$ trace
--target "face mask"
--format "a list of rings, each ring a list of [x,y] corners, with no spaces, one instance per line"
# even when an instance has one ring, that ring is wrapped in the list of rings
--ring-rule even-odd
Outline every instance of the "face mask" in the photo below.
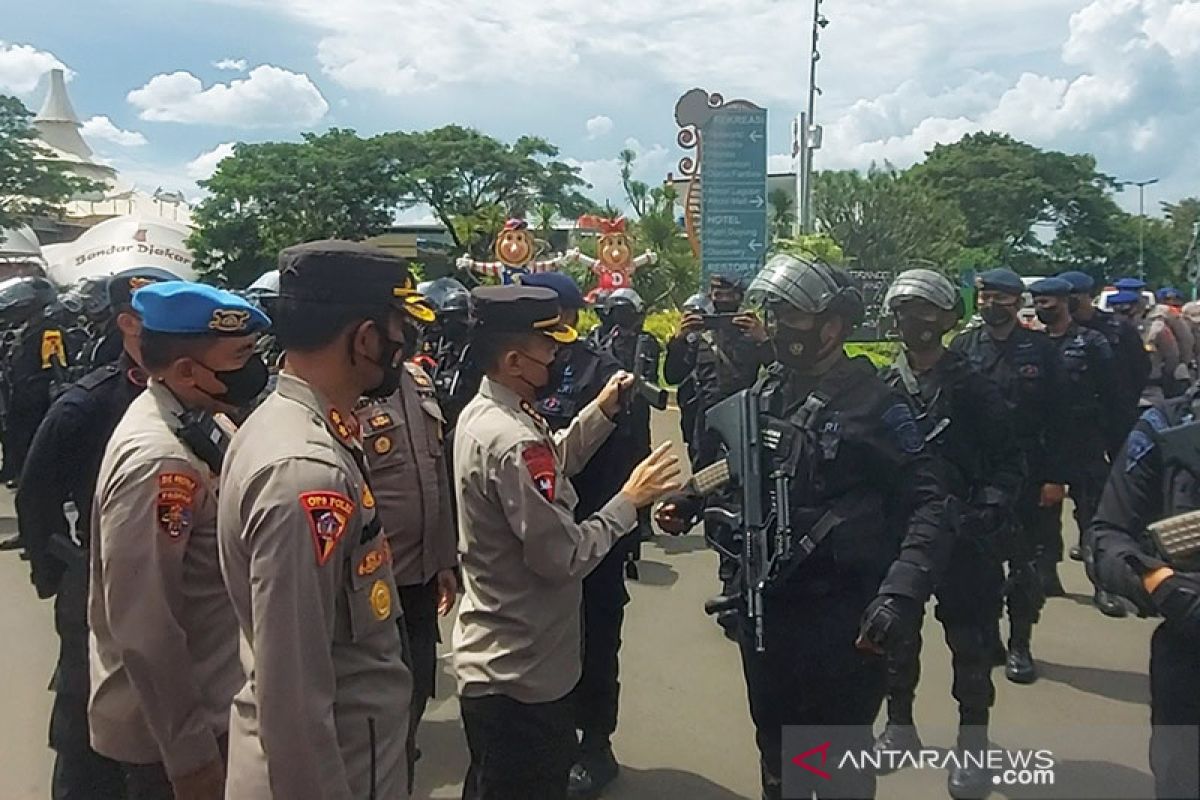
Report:
[[[606,321],[610,326],[630,330],[635,329],[639,320],[639,316],[636,310],[631,307],[625,306],[618,306],[609,313]]]
[[[1057,307],[1051,308],[1037,308],[1035,313],[1040,322],[1046,325],[1052,325],[1060,321],[1061,317],[1061,310]]]
[[[363,392],[366,397],[374,399],[384,399],[391,396],[399,388],[403,369],[403,358],[402,349],[406,344],[387,338],[382,338],[385,343],[382,351],[380,360],[373,362],[383,371],[379,384]]]
[[[1009,307],[994,305],[988,305],[979,309],[980,316],[986,325],[993,327],[1002,327],[1011,322],[1014,317],[1014,313]]]
[[[1073,315],[1077,313],[1082,308],[1082,300],[1078,297],[1072,296],[1068,298],[1067,304],[1069,313]]]
[[[782,325],[776,325],[773,337],[777,360],[782,364],[793,369],[804,370],[816,363],[820,357],[822,348],[821,327],[818,323],[808,330],[802,330]]]
[[[940,343],[942,334],[941,327],[937,322],[914,318],[901,318],[898,322],[898,326],[903,342],[908,349],[918,351],[930,350]]]
[[[537,382],[525,381],[534,389],[535,397],[539,400],[545,399],[555,393],[561,384],[565,371],[570,360],[570,355],[568,347],[561,347],[550,362],[543,362],[523,352],[518,351],[522,357],[538,365],[546,374],[545,382]]]
[[[720,302],[714,302],[714,308],[717,313],[727,314],[737,312],[741,304],[735,300],[724,300]]]
[[[212,373],[215,378],[225,385],[226,389],[223,393],[205,393],[218,402],[235,407],[246,407],[257,398],[266,386],[269,378],[269,370],[258,354],[253,354],[243,366],[236,370],[222,371],[213,370],[205,365],[201,364]]]

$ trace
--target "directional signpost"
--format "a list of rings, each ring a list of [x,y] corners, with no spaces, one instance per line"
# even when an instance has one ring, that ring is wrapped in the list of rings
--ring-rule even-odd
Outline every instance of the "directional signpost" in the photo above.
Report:
[[[745,102],[738,102],[715,110],[701,130],[700,184],[701,188],[701,258],[705,286],[712,275],[751,277],[761,269],[770,241],[768,237],[767,166],[767,111]]]

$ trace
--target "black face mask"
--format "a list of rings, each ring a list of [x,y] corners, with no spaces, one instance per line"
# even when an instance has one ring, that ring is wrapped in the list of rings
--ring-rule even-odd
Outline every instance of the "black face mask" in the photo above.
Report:
[[[1068,313],[1074,315],[1079,312],[1082,306],[1082,302],[1081,298],[1073,296],[1069,296],[1067,302]]]
[[[1037,308],[1035,313],[1038,319],[1045,325],[1053,325],[1057,323],[1061,320],[1061,310],[1057,306],[1052,308]]]
[[[236,370],[216,371],[204,365],[227,389],[219,394],[205,393],[215,400],[224,404],[240,408],[250,405],[261,393],[266,386],[269,378],[269,370],[258,354],[253,354],[242,367]]]
[[[536,383],[525,381],[534,389],[535,399],[542,400],[556,393],[562,382],[565,371],[570,361],[569,345],[559,348],[554,358],[549,362],[543,362],[519,350],[521,356],[537,364],[545,371],[547,376],[544,383]]]
[[[619,328],[629,331],[635,330],[639,328],[640,316],[636,310],[629,306],[618,306],[609,312],[605,321],[612,328]]]
[[[393,394],[399,388],[403,369],[403,350],[407,343],[398,342],[389,338],[383,338],[385,344],[382,351],[380,360],[374,362],[382,371],[380,382],[375,386],[365,391],[364,396],[374,399],[385,399]]]
[[[936,348],[941,340],[942,332],[940,323],[914,318],[900,318],[898,322],[898,328],[903,342],[908,349],[916,351],[924,351]]]
[[[986,325],[993,327],[1002,327],[1012,321],[1015,315],[1015,311],[1006,306],[990,305],[979,308],[979,315]]]
[[[713,302],[714,310],[718,313],[726,314],[731,313],[736,313],[740,307],[740,302],[735,300],[725,300],[721,302]]]
[[[776,325],[772,337],[778,362],[790,368],[803,371],[815,364],[822,355],[821,325],[817,324],[808,330],[802,330],[782,325]]]

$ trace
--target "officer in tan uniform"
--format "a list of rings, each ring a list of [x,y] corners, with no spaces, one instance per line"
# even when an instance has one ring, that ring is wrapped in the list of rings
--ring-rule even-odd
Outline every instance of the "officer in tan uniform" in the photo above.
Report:
[[[244,680],[237,654],[237,624],[220,574],[217,543],[217,485],[222,453],[214,412],[230,412],[253,399],[266,383],[267,369],[253,352],[257,333],[270,325],[268,317],[238,296],[199,284],[168,281],[137,290],[132,305],[142,319],[141,350],[143,365],[151,378],[146,391],[133,401],[109,440],[98,479],[91,521],[91,576],[89,600],[91,690],[88,721],[94,751],[122,763],[129,800],[219,800],[223,795],[224,753],[231,699]]]
[[[533,406],[539,395],[554,390],[559,382],[558,346],[575,340],[576,332],[561,322],[557,294],[547,288],[513,286],[477,288],[473,353],[486,376],[477,395],[461,414],[454,441],[454,479],[458,508],[464,595],[453,636],[456,671],[471,762],[463,794],[469,800],[555,800],[566,797],[569,770],[577,752],[573,712],[568,695],[581,675],[581,610],[583,580],[619,538],[637,526],[637,511],[676,487],[679,463],[664,445],[634,469],[622,491],[593,515],[578,523],[574,520],[575,493],[568,478],[579,472],[611,432],[631,377],[619,372],[566,430],[555,436]]]
[[[416,756],[415,734],[428,701],[434,696],[438,639],[438,616],[450,613],[457,589],[455,570],[457,563],[456,539],[443,436],[444,419],[430,378],[420,366],[406,361],[399,390],[386,399],[365,402],[357,412],[379,515],[392,553],[392,566],[400,599],[413,686],[408,753],[410,761],[410,792],[413,778],[411,768]],[[414,342],[417,329],[406,330],[406,342]]]
[[[293,246],[280,253],[281,289],[275,308],[275,332],[287,358],[275,391],[252,414],[233,440],[223,474],[219,534],[223,570],[242,634],[241,654],[248,679],[232,703],[227,800],[392,800],[406,795],[406,742],[412,682],[403,658],[398,618],[401,608],[391,568],[392,556],[378,516],[374,486],[368,483],[360,430],[353,410],[363,395],[388,398],[399,388],[410,320],[428,318],[431,311],[412,288],[404,264],[382,250],[359,244],[332,240]]]

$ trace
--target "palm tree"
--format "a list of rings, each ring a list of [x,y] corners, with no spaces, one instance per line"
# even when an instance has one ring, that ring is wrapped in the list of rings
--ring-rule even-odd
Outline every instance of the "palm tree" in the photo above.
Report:
[[[768,201],[772,213],[771,226],[773,239],[787,239],[790,235],[794,220],[794,214],[795,202],[791,195],[784,189],[778,188],[771,191],[768,196]]]

